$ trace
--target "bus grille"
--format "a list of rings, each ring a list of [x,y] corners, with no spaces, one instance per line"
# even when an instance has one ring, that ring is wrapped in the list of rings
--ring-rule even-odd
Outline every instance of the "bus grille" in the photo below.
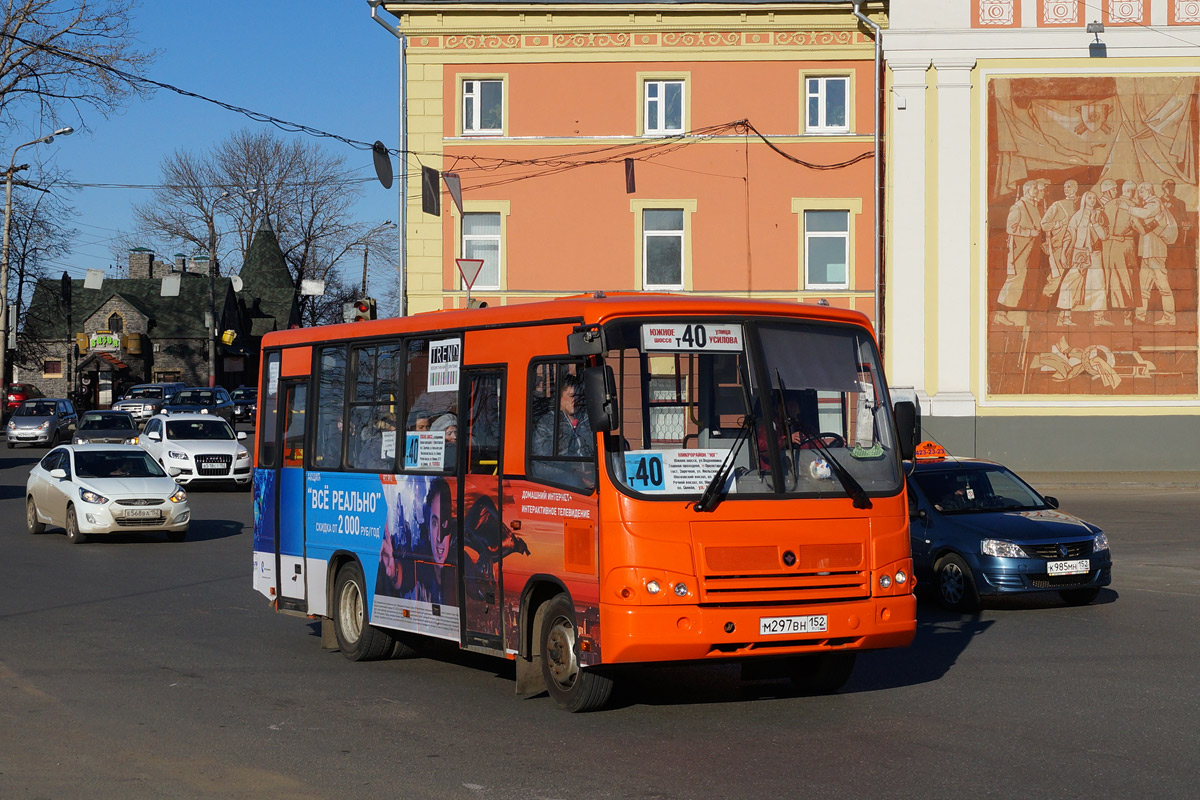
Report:
[[[705,548],[704,555],[706,569],[702,579],[700,603],[728,605],[733,604],[788,604],[869,597],[870,591],[870,575],[863,562],[863,547],[858,543],[799,545],[789,550],[796,558],[790,568],[781,561],[781,554],[789,549],[775,545],[713,547]]]

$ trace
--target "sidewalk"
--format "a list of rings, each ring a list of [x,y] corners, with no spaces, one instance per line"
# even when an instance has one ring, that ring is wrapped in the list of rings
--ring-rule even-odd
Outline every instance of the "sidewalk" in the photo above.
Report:
[[[1081,472],[1035,472],[1023,471],[1020,476],[1039,491],[1053,487],[1092,487],[1099,488],[1108,487],[1171,488],[1200,489],[1200,471],[1166,472],[1107,471]]]

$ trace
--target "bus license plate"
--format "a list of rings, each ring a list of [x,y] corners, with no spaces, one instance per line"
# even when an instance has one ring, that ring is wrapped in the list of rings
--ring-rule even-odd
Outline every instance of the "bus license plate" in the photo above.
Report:
[[[140,519],[161,517],[161,513],[158,509],[150,508],[134,508],[125,510],[123,516],[126,518],[136,518]]]
[[[811,615],[809,616],[777,617],[760,618],[760,635],[789,635],[827,632],[827,615]]]
[[[1082,574],[1090,571],[1090,563],[1088,559],[1080,559],[1082,560],[1059,561],[1047,562],[1047,572],[1049,576]]]

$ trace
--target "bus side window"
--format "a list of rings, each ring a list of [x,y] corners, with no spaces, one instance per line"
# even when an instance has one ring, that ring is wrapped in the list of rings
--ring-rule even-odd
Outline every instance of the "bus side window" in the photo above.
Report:
[[[277,351],[268,353],[264,360],[259,397],[263,410],[259,433],[260,440],[258,468],[270,468],[276,466],[278,451],[277,447],[279,399],[279,380],[281,361],[281,354]]]
[[[346,373],[346,349],[344,344],[321,349],[318,358],[316,417],[313,433],[315,439],[312,466],[326,470],[341,468],[343,462]]]
[[[529,473],[535,478],[589,492],[595,485],[595,439],[587,415],[581,375],[582,365],[576,362],[535,362],[532,369],[529,417],[530,422]]]

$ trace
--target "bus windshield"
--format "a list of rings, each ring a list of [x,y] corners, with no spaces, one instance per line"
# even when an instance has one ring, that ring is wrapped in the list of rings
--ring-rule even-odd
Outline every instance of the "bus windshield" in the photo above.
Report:
[[[901,472],[886,390],[874,342],[867,331],[851,325],[775,320],[739,322],[673,319],[668,321],[624,321],[606,326],[607,364],[613,368],[620,409],[620,430],[608,438],[610,470],[621,488],[642,496],[696,499],[724,466],[726,473],[722,490],[728,500],[767,494],[810,497],[847,497],[895,494],[900,488]]]

